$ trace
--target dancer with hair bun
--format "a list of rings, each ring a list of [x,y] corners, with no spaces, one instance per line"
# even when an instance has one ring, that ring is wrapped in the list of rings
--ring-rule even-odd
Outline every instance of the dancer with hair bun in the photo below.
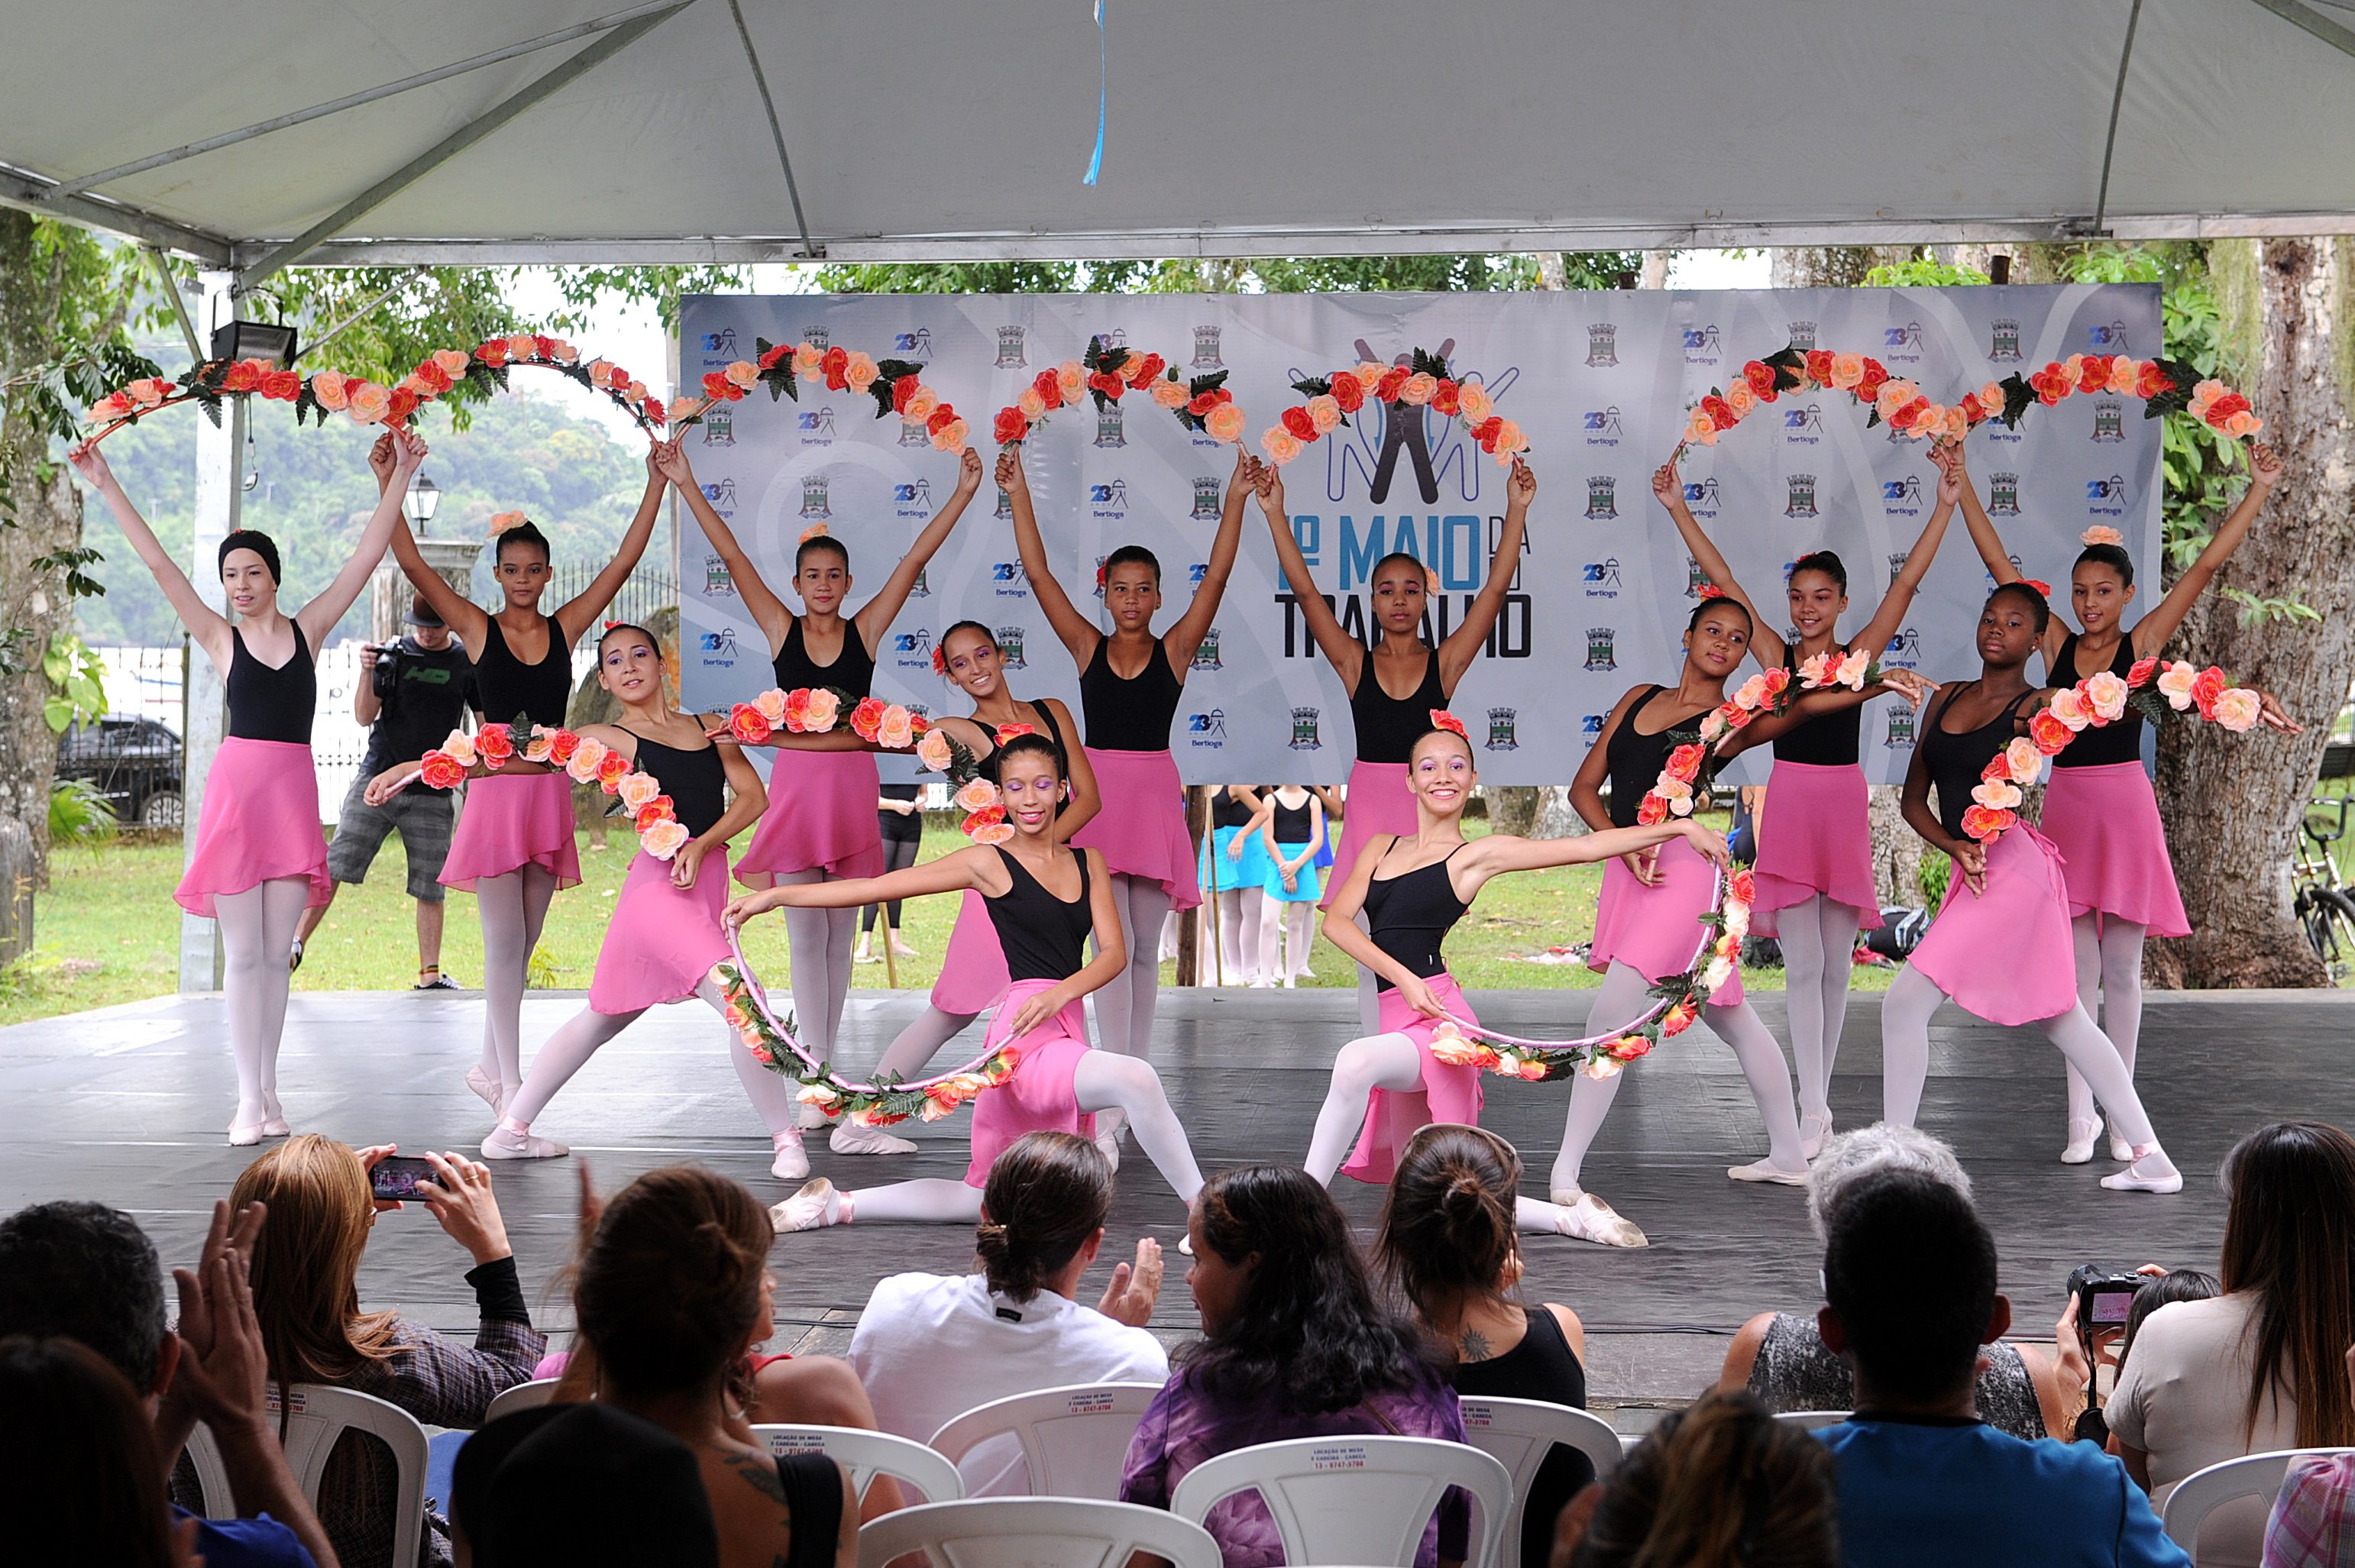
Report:
[[[969,448],[962,453],[954,490],[895,563],[883,587],[853,615],[843,612],[853,585],[848,547],[822,529],[805,534],[797,545],[792,587],[805,607],[797,615],[779,599],[697,482],[685,451],[674,443],[664,459],[663,471],[730,571],[735,590],[770,643],[776,685],[784,690],[833,687],[855,701],[870,696],[878,649],[929,561],[946,541],[981,483],[981,459]],[[736,880],[752,889],[845,878],[872,878],[883,871],[883,854],[875,805],[880,784],[873,758],[861,749],[812,749],[782,778],[772,775],[771,805],[736,869]],[[858,915],[855,906],[793,909],[786,919],[793,957],[790,980],[795,1015],[806,1039],[821,1057],[831,1055],[853,972]]]
[[[1287,516],[1280,468],[1263,464],[1256,492],[1273,534],[1282,575],[1311,635],[1348,694],[1356,747],[1335,867],[1352,868],[1367,842],[1382,835],[1404,837],[1417,831],[1418,817],[1406,773],[1411,751],[1430,727],[1433,711],[1444,710],[1493,630],[1520,563],[1529,509],[1538,484],[1527,464],[1516,457],[1507,482],[1504,525],[1481,589],[1456,626],[1435,648],[1423,640],[1423,629],[1434,583],[1430,570],[1412,555],[1396,551],[1377,560],[1367,581],[1378,638],[1370,647],[1350,635],[1319,592]],[[1369,1035],[1379,1029],[1380,1011],[1374,973],[1360,965],[1359,997],[1361,1023]]]
[[[1151,624],[1163,604],[1160,563],[1149,549],[1124,544],[1106,556],[1098,582],[1112,627],[1107,633],[1081,613],[1055,577],[1036,517],[1018,442],[1001,450],[996,478],[1009,498],[1018,554],[1039,608],[1078,667],[1087,752],[1107,802],[1118,802],[1071,837],[1075,847],[1097,848],[1104,859],[1129,957],[1127,973],[1097,993],[1097,1017],[1105,1050],[1139,1058],[1148,1056],[1158,989],[1158,937],[1167,914],[1200,903],[1194,845],[1186,825],[1183,789],[1169,747],[1170,729],[1195,652],[1211,629],[1238,552],[1244,500],[1259,464],[1239,453],[1202,578],[1178,623],[1156,636]],[[1117,1111],[1108,1120],[1114,1136],[1121,1125]]]
[[[217,920],[224,955],[223,995],[239,1093],[228,1142],[240,1147],[291,1132],[277,1090],[277,1064],[291,981],[288,955],[304,908],[326,903],[331,894],[310,741],[316,698],[315,652],[364,588],[400,518],[399,491],[383,493],[351,553],[325,590],[290,615],[278,603],[283,572],[277,547],[267,534],[243,528],[228,533],[217,550],[218,570],[232,620],[208,604],[129,498],[95,444],[84,443],[67,454],[77,474],[98,493],[181,621],[224,680],[228,728],[207,777],[192,849],[174,898],[187,912]],[[391,471],[405,483],[428,454],[422,438],[403,431],[381,438]]]
[[[1326,938],[1379,976],[1382,1031],[1341,1047],[1304,1167],[1319,1183],[1328,1183],[1336,1170],[1369,1184],[1389,1181],[1398,1152],[1420,1126],[1437,1122],[1476,1123],[1483,1100],[1479,1068],[1440,1061],[1431,1051],[1438,1024],[1448,1017],[1478,1023],[1440,955],[1443,940],[1488,880],[1497,875],[1593,862],[1681,840],[1699,862],[1725,867],[1730,859],[1724,841],[1689,818],[1615,827],[1576,837],[1532,840],[1497,833],[1465,840],[1460,819],[1478,780],[1471,746],[1458,727],[1429,730],[1410,750],[1409,785],[1416,804],[1419,828],[1412,837],[1377,837],[1362,848],[1324,916]],[[1521,1229],[1580,1236],[1570,1210],[1524,1198],[1516,1200]],[[1688,962],[1700,933],[1696,924],[1686,952]]]
[[[2039,827],[2061,854],[2067,888],[2078,996],[2090,1018],[2096,1016],[2131,1077],[2137,1058],[2142,1007],[2141,968],[2146,937],[2190,934],[2151,782],[2140,761],[2146,720],[2130,705],[2119,720],[2083,731],[2053,760]],[[2257,443],[2250,450],[2251,485],[2200,553],[2151,611],[2126,625],[2126,610],[2137,595],[2134,563],[2117,529],[2089,528],[2071,575],[2071,600],[2080,630],[2051,617],[2038,636],[2048,688],[2062,688],[2106,674],[2123,680],[2140,659],[2156,656],[2247,535],[2281,474],[2282,462],[2270,447]],[[1984,561],[1998,585],[2023,580],[1967,476],[1964,453],[1958,446],[1942,459],[1960,492],[1967,527]],[[2067,1069],[2068,1126],[2062,1163],[2091,1161],[2103,1129],[2088,1083],[2073,1065]],[[2114,1160],[2129,1159],[2131,1140],[2113,1127],[2109,1153]]]
[[[1068,786],[1055,743],[1040,733],[1010,737],[999,750],[999,784],[1012,836],[1007,843],[975,845],[928,863],[878,879],[784,885],[736,898],[724,915],[731,928],[775,907],[855,907],[864,902],[970,890],[980,894],[999,937],[1011,981],[982,1044],[985,1056],[1008,1047],[1015,1057],[1012,1078],[980,1092],[973,1101],[972,1157],[963,1182],[925,1178],[858,1191],[843,1191],[821,1177],[773,1211],[779,1232],[800,1231],[859,1220],[971,1223],[980,1217],[983,1189],[995,1158],[1028,1132],[1054,1129],[1104,1142],[1096,1114],[1119,1110],[1181,1201],[1190,1201],[1202,1181],[1187,1137],[1149,1061],[1089,1047],[1082,999],[1123,976],[1128,964],[1113,889],[1102,852],[1062,846],[1054,813]],[[1082,945],[1092,933],[1097,956],[1085,961]]]
[[[493,517],[493,572],[502,598],[496,613],[476,606],[428,564],[398,509],[401,496],[388,439],[380,437],[370,458],[385,503],[395,508],[392,552],[413,586],[476,657],[474,680],[487,721],[523,724],[513,758],[468,784],[440,882],[475,894],[483,934],[485,1026],[481,1059],[466,1072],[466,1083],[498,1116],[522,1082],[520,1014],[528,967],[554,894],[581,881],[570,782],[560,768],[520,755],[530,725],[564,726],[572,690],[571,649],[605,611],[641,560],[658,516],[665,485],[657,464],[672,443],[648,453],[646,489],[614,555],[583,591],[549,616],[539,606],[551,578],[549,540],[518,511]],[[404,760],[371,780],[363,798],[378,805],[420,774],[417,762]]]
[[[1828,1095],[1849,1000],[1858,934],[1881,923],[1871,856],[1868,787],[1860,763],[1861,696],[1804,720],[1760,727],[1759,735],[1772,740],[1774,766],[1758,827],[1753,930],[1781,943],[1804,1156],[1813,1159],[1833,1130]],[[1950,472],[1942,479],[1931,515],[1870,619],[1854,638],[1843,643],[1837,624],[1849,606],[1847,571],[1838,554],[1821,549],[1801,557],[1786,572],[1786,598],[1797,641],[1787,643],[1757,616],[1756,605],[1687,506],[1674,461],[1655,471],[1652,487],[1708,581],[1751,612],[1756,635],[1751,651],[1764,667],[1796,672],[1810,658],[1840,659],[1856,648],[1879,656],[1903,627],[1905,616],[1941,545],[1960,489]]]

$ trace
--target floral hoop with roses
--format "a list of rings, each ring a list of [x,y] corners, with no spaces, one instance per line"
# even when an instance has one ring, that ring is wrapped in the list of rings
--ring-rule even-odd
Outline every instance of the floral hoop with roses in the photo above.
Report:
[[[1240,443],[1247,417],[1226,387],[1227,370],[1185,379],[1163,356],[1105,344],[1092,336],[1082,357],[1040,371],[1011,404],[997,411],[992,434],[1000,446],[1016,444],[1047,423],[1050,414],[1089,396],[1099,412],[1132,390],[1144,390],[1156,406],[1171,411],[1185,427],[1221,443]]]
[[[653,438],[666,424],[666,406],[625,370],[601,357],[583,363],[574,345],[548,335],[518,334],[486,339],[473,350],[442,349],[428,355],[409,376],[390,388],[328,369],[305,375],[261,359],[213,360],[194,366],[177,379],[144,378],[108,393],[85,411],[84,421],[98,427],[86,442],[91,446],[161,408],[195,401],[218,426],[225,398],[252,395],[293,405],[298,426],[314,414],[323,427],[330,413],[342,412],[358,425],[404,426],[416,411],[466,381],[485,391],[506,389],[511,368],[548,368],[607,396]]]
[[[763,744],[778,731],[793,733],[826,733],[844,721],[860,739],[885,750],[913,750],[919,763],[930,771],[944,773],[958,789],[952,801],[969,814],[962,830],[980,843],[994,844],[1008,841],[1015,831],[1007,821],[994,785],[978,776],[976,762],[969,749],[910,708],[874,698],[855,699],[839,688],[770,688],[731,708],[724,734],[741,744]],[[1029,726],[1009,725],[998,728],[999,743],[1016,734],[1031,732]]]
[[[675,432],[699,421],[713,406],[741,400],[754,387],[766,387],[773,401],[783,398],[798,401],[797,380],[821,382],[829,389],[873,397],[879,419],[896,414],[904,423],[922,426],[936,451],[962,453],[968,444],[969,424],[922,378],[923,365],[896,358],[880,359],[837,346],[823,347],[805,340],[788,345],[756,338],[756,359],[739,359],[702,376],[702,397],[682,397],[672,406],[670,428]]]
[[[428,786],[443,789],[454,786],[479,766],[496,773],[513,760],[559,766],[575,783],[598,784],[630,817],[643,850],[656,859],[669,861],[693,835],[677,818],[673,801],[652,774],[634,768],[628,758],[592,737],[583,737],[566,728],[530,724],[527,741],[518,749],[514,736],[525,720],[485,723],[472,736],[454,729],[440,746],[424,753],[418,777]]]
[[[1689,731],[1669,732],[1671,749],[1657,780],[1638,805],[1638,825],[1657,825],[1672,816],[1686,816],[1710,805],[1712,783],[1724,763],[1714,749],[1720,739],[1764,716],[1784,714],[1803,692],[1839,688],[1859,691],[1881,680],[1885,672],[1875,652],[1859,648],[1843,654],[1821,653],[1801,662],[1796,673],[1776,666],[1752,677]],[[1723,597],[1722,590],[1705,584],[1703,597]]]
[[[1867,428],[1884,421],[1908,438],[1958,442],[1990,419],[2014,429],[2030,407],[2054,405],[2078,392],[2142,399],[2147,419],[2183,411],[2231,440],[2252,440],[2264,426],[2245,397],[2183,362],[2163,358],[2138,360],[2129,356],[2073,355],[2034,372],[1987,382],[1951,405],[1934,401],[1913,380],[1892,377],[1878,360],[1863,354],[1786,347],[1774,355],[1746,362],[1729,389],[1713,388],[1689,410],[1688,423],[1671,461],[1680,460],[1692,445],[1714,445],[1720,435],[1786,391],[1843,391],[1868,407]]]
[[[1308,400],[1284,411],[1279,422],[1263,433],[1260,443],[1271,460],[1282,466],[1333,429],[1346,427],[1366,402],[1430,408],[1444,416],[1462,419],[1471,437],[1501,464],[1508,465],[1529,445],[1517,422],[1496,416],[1490,396],[1476,383],[1456,379],[1444,357],[1416,347],[1406,366],[1385,366],[1369,361],[1292,384]]]

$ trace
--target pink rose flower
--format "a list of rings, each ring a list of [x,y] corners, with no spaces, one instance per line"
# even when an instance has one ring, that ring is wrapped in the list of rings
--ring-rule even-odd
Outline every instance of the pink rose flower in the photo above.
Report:
[[[787,704],[786,693],[781,688],[772,688],[760,692],[752,700],[752,704],[773,724],[782,722],[784,717]]]
[[[2198,671],[2186,661],[2175,661],[2168,664],[2158,676],[2157,681],[2158,688],[2173,709],[2179,711],[2188,709],[2192,704],[2191,689]]]
[[[916,748],[917,761],[928,771],[945,772],[953,762],[953,750],[947,734],[943,731],[934,730],[928,731],[919,741]]]
[[[1279,465],[1287,464],[1300,454],[1302,444],[1297,439],[1279,425],[1266,431],[1261,438],[1261,444],[1270,459]]]
[[[1409,376],[1400,388],[1399,397],[1401,401],[1413,406],[1423,406],[1429,403],[1437,391],[1438,383],[1436,378],[1425,372],[1417,372]]]
[[[1476,426],[1485,421],[1493,413],[1493,400],[1486,391],[1478,386],[1469,383],[1459,386],[1458,401],[1460,414],[1469,426]]]
[[[804,732],[823,733],[833,729],[840,709],[839,697],[830,688],[817,688],[810,692],[803,723]]]
[[[962,452],[967,444],[971,434],[968,421],[960,417],[932,432],[931,442],[935,450],[946,452]]]
[[[1513,420],[1500,420],[1495,434],[1493,454],[1500,464],[1509,465],[1514,455],[1526,448],[1527,443],[1520,427]]]
[[[1086,390],[1087,371],[1078,360],[1068,360],[1057,366],[1055,371],[1060,389],[1065,403],[1076,403]]]
[[[1342,422],[1343,415],[1337,401],[1328,394],[1310,398],[1305,406],[1306,411],[1316,431],[1321,435],[1339,427]]]
[[[1035,421],[1042,418],[1048,411],[1043,399],[1035,388],[1025,388],[1017,399],[1016,407],[1028,421]]]
[[[877,737],[878,743],[885,749],[902,750],[910,748],[914,743],[914,716],[907,707],[896,703],[886,709]]]
[[[793,353],[793,365],[794,372],[800,379],[815,380],[822,378],[824,352],[806,341],[796,344]]]
[[[749,389],[757,385],[760,374],[758,367],[751,361],[741,359],[730,363],[722,373],[728,382],[739,388]]]
[[[1682,438],[1685,444],[1715,445],[1719,432],[1714,421],[1705,411],[1695,408],[1689,418]]]
[[[610,750],[605,744],[592,737],[582,736],[571,755],[565,764],[567,773],[575,782],[584,784],[596,782],[600,767]]]
[[[2097,721],[2105,724],[2117,720],[2125,713],[2129,689],[2126,681],[2115,673],[2105,670],[2083,682],[2083,695]]]
[[[1391,368],[1371,361],[1359,363],[1353,373],[1369,391],[1380,382]]]
[[[1886,421],[1897,411],[1922,395],[1916,384],[1905,379],[1892,379],[1882,384],[1876,400],[1876,407],[1882,420]]]
[[[877,364],[869,356],[860,352],[854,352],[849,355],[844,372],[849,389],[855,393],[865,394],[879,373]]]
[[[1852,690],[1860,690],[1872,663],[1872,656],[1869,650],[1856,649],[1841,658],[1832,676],[1837,683]]]
[[[968,816],[1000,804],[1000,797],[996,787],[985,778],[975,777],[958,789],[952,798],[952,805]]]
[[[1832,358],[1830,385],[1836,389],[1853,389],[1861,383],[1865,375],[1864,357],[1857,353],[1836,353]]]
[[[641,834],[641,847],[648,854],[658,860],[669,860],[693,837],[685,826],[674,818],[655,823]]]
[[[923,424],[940,406],[940,399],[929,387],[920,386],[916,392],[909,399],[906,407],[900,411],[903,422]]]
[[[1726,391],[1725,400],[1737,417],[1745,416],[1756,407],[1758,400],[1755,395],[1744,382],[1737,381]]]
[[[2236,733],[2244,732],[2254,727],[2259,720],[2261,710],[2261,699],[2257,692],[2249,688],[2233,688],[2222,691],[2214,701],[2212,717],[2228,731]]]
[[[2056,692],[2047,710],[2073,732],[2081,732],[2093,722],[2093,714],[2081,695],[2075,688],[2067,688]]]
[[[1212,410],[1204,419],[1205,432],[1217,441],[1231,443],[1239,443],[1245,430],[1246,417],[1241,404],[1224,401]]]
[[[662,787],[654,777],[645,773],[633,773],[624,776],[617,793],[623,804],[633,814],[660,795]]]
[[[2042,754],[2030,739],[2018,736],[2008,744],[2004,756],[2013,782],[2023,784],[2034,784],[2041,773]]]
[[[366,380],[358,380],[348,385],[346,412],[355,422],[365,426],[381,422],[390,411],[392,395],[388,389]]]

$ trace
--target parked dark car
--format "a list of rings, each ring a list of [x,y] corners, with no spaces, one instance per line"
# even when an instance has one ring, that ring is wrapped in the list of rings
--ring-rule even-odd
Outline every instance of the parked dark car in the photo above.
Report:
[[[161,722],[128,715],[109,715],[95,724],[75,723],[59,737],[56,770],[58,779],[86,779],[98,790],[120,822],[155,828],[177,829],[183,826],[183,749],[180,738]]]

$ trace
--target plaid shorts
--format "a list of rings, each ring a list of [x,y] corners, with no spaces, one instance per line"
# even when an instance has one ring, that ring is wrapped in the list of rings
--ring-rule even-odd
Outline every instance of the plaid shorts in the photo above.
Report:
[[[407,892],[421,901],[441,902],[446,892],[439,880],[451,846],[454,821],[453,800],[450,794],[411,787],[396,794],[379,806],[370,806],[364,798],[368,777],[364,772],[355,779],[343,802],[336,832],[327,848],[327,867],[331,879],[337,883],[360,884],[389,832],[400,831],[407,859]]]

